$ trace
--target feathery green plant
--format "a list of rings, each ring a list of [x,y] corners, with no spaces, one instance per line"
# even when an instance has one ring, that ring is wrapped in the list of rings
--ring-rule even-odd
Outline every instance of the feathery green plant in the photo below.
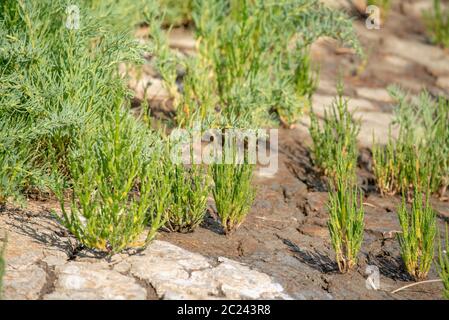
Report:
[[[56,192],[60,200],[63,214],[61,221],[75,236],[83,244],[91,248],[111,253],[116,253],[128,247],[143,246],[154,238],[156,231],[165,223],[164,215],[170,190],[170,184],[160,165],[161,152],[155,137],[150,136],[148,131],[130,115],[120,111],[120,102],[116,111],[106,116],[99,130],[93,134],[84,136],[77,147],[69,156],[70,174],[72,178],[72,188],[73,192],[69,211],[65,204],[64,190],[61,186]],[[145,241],[140,241],[140,237],[148,224]]]
[[[448,225],[446,224],[445,240],[444,247],[440,238],[439,247],[439,253],[438,260],[439,274],[441,279],[442,279],[444,287],[444,297],[449,300],[449,238]]]
[[[169,183],[171,183],[171,191],[169,204],[166,212],[167,216],[167,228],[171,231],[186,233],[194,231],[195,228],[202,223],[206,212],[208,193],[209,195],[209,188],[207,184],[207,172],[199,165],[193,164],[189,169],[182,164],[175,164],[170,162],[164,169],[168,171]]]
[[[356,265],[358,253],[362,244],[364,228],[364,209],[362,203],[363,196],[356,183],[356,171],[358,151],[357,146],[357,137],[360,130],[360,123],[354,120],[352,114],[349,110],[348,101],[343,95],[343,84],[339,82],[337,88],[338,95],[328,110],[325,110],[322,127],[319,123],[317,115],[311,110],[311,123],[309,131],[313,141],[312,153],[314,162],[329,178],[329,193],[328,208],[329,216],[328,227],[333,248],[335,252],[337,264],[340,272],[346,273]]]
[[[224,141],[223,152],[216,157],[216,161],[211,166],[211,175],[214,182],[213,193],[218,215],[224,230],[225,234],[229,234],[239,227],[247,215],[255,198],[255,191],[252,182],[253,172],[256,165],[249,163],[246,154],[241,159],[239,153],[238,138],[226,133]]]
[[[416,187],[410,212],[407,208],[405,195],[403,198],[402,203],[398,210],[398,215],[402,231],[398,236],[399,243],[401,248],[401,254],[407,272],[417,281],[425,279],[430,269],[434,254],[434,241],[436,233],[436,214],[430,204],[430,193],[427,192],[425,201],[423,198],[422,191]]]
[[[285,0],[274,2],[259,0],[220,0],[216,1],[194,0],[192,14],[195,26],[199,54],[193,64],[196,68],[188,68],[190,80],[184,84],[184,89],[190,96],[187,100],[175,99],[178,124],[186,126],[193,121],[208,121],[215,125],[224,117],[231,127],[236,117],[245,128],[282,122],[286,125],[294,124],[303,110],[310,105],[310,99],[316,87],[317,73],[311,65],[309,50],[312,43],[321,36],[330,36],[356,49],[359,54],[362,50],[352,26],[352,22],[343,13],[328,8],[316,0]],[[195,83],[206,84],[202,90],[202,94],[190,86],[198,87]],[[173,83],[168,87],[174,87],[173,78],[163,80]]]
[[[449,118],[449,102],[444,97],[434,101],[427,92],[423,92],[414,103],[408,96],[397,88],[391,88],[390,91],[392,95],[398,102],[394,124],[399,126],[399,135],[397,139],[393,139],[390,129],[389,141],[386,146],[381,146],[373,142],[373,170],[377,180],[377,184],[382,194],[408,193],[413,185],[417,185],[422,190],[428,186],[433,194],[438,191],[442,197],[449,183],[449,159],[447,155],[449,151],[449,129],[447,125]]]
[[[424,11],[424,21],[425,23],[432,42],[447,48],[449,47],[449,9],[443,9],[441,4],[441,0],[433,0],[433,9],[428,11]]]
[[[153,37],[149,51],[162,46],[165,40],[160,32],[159,15],[156,0],[105,0],[84,0],[76,2],[80,15],[79,25],[72,28],[65,23],[70,19],[66,11],[70,3],[64,0],[12,0],[0,3],[0,123],[1,201],[40,181],[51,181],[54,176],[59,183],[46,183],[59,196],[63,213],[62,221],[81,243],[89,247],[114,253],[127,247],[143,244],[152,239],[157,229],[164,224],[164,212],[170,188],[168,175],[163,170],[152,133],[138,124],[135,119],[121,111],[131,96],[124,79],[118,73],[119,63],[142,63],[146,46],[139,44],[132,35],[133,27],[147,18],[159,18],[148,21]],[[64,191],[67,186],[72,188],[72,198],[68,209],[65,205]],[[145,242],[138,241],[148,223],[149,228]]]
[[[165,13],[164,20],[164,24],[172,26],[179,26],[189,24],[192,20],[192,12],[193,0],[181,0],[183,1],[175,0],[159,0],[160,7]]]
[[[23,163],[20,163],[16,156],[11,155],[5,149],[0,149],[0,205],[3,205],[8,199],[13,198],[15,199],[20,198],[20,187],[23,181],[22,176],[24,165]]]
[[[360,123],[354,120],[352,114],[349,110],[348,101],[343,95],[343,86],[339,84],[337,90],[339,94],[328,110],[325,110],[323,122],[321,127],[317,116],[312,110],[310,114],[311,123],[309,131],[313,141],[312,151],[314,163],[323,171],[326,176],[334,177],[337,173],[337,163],[341,155],[345,158],[345,162],[350,171],[355,170],[357,163],[357,157],[358,153],[357,146],[357,137],[360,130]]]
[[[391,0],[368,0],[367,3],[367,5],[375,5],[385,9],[389,9],[391,6]]]
[[[336,167],[334,178],[330,180],[328,207],[329,215],[328,227],[332,244],[336,255],[337,264],[340,272],[345,273],[352,269],[357,264],[357,255],[360,249],[363,239],[364,227],[364,211],[362,198],[363,196],[356,183],[356,178],[354,168],[348,165],[348,161],[342,152],[343,148],[341,141],[334,141],[339,147],[340,152],[337,153],[335,165]]]
[[[83,0],[77,2],[80,12],[79,28],[67,28],[66,23],[68,18],[66,10],[71,3],[64,0],[13,0],[2,2],[0,12],[0,126],[6,133],[7,148],[11,154],[20,155],[22,161],[18,161],[15,173],[36,172],[49,176],[54,174],[55,167],[61,175],[67,175],[68,171],[67,155],[80,135],[95,129],[103,113],[111,108],[115,101],[129,95],[125,83],[118,73],[118,64],[122,62],[142,62],[144,47],[134,40],[131,33],[133,25],[143,20],[143,14],[151,1],[114,0],[100,1]],[[32,184],[42,177],[27,173],[24,185]]]
[[[375,139],[373,135],[373,145],[372,149],[373,161],[373,172],[376,178],[376,182],[379,189],[382,195],[392,192],[397,188],[397,181],[396,179],[399,175],[400,165],[398,164],[403,162],[397,156],[403,155],[400,153],[396,153],[395,147],[390,138],[390,141],[385,147],[375,143]],[[389,137],[391,137],[391,128],[389,132]]]

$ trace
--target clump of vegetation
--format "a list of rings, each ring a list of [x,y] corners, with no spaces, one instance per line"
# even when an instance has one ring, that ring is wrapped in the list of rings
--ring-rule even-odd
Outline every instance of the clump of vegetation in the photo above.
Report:
[[[217,155],[216,161],[211,166],[211,174],[214,182],[213,193],[218,215],[220,219],[225,233],[229,234],[239,227],[244,220],[250,209],[255,198],[255,191],[252,182],[253,173],[255,165],[248,162],[248,158],[244,154],[243,158],[239,155],[240,151],[236,138],[231,135],[226,135],[222,154]]]
[[[79,241],[87,247],[110,253],[116,253],[128,247],[138,247],[146,244],[153,239],[157,230],[165,223],[164,212],[170,191],[169,184],[161,169],[158,149],[155,141],[151,141],[145,128],[138,124],[133,117],[119,110],[107,116],[101,124],[101,128],[92,135],[86,135],[79,141],[76,149],[70,153],[68,160],[71,179],[72,198],[70,202],[70,211],[65,205],[64,188],[56,190],[60,200],[63,216],[61,221],[75,236]],[[147,225],[149,226],[144,241],[139,239]]]
[[[433,0],[433,9],[428,11],[424,12],[424,20],[429,34],[433,43],[440,45],[447,48],[449,47],[449,9],[443,9],[442,7],[441,0]]]
[[[140,0],[106,1],[77,1],[80,17],[74,26],[65,0],[19,1],[14,0],[2,3],[0,13],[0,71],[2,75],[0,79],[0,160],[2,167],[0,174],[0,195],[2,201],[27,189],[42,185],[58,193],[63,211],[62,221],[85,246],[114,253],[128,246],[146,243],[164,222],[163,212],[169,188],[161,179],[165,177],[158,163],[155,143],[151,141],[155,134],[140,126],[134,118],[123,114],[131,95],[118,71],[120,63],[141,64],[147,48],[134,39],[132,33],[134,25],[151,16],[157,6],[155,1]],[[72,188],[71,210],[66,210],[64,196],[66,187]],[[148,223],[149,227],[145,241],[135,243]]]
[[[160,12],[156,0],[78,1],[79,20],[72,21],[65,0],[12,0],[0,4],[0,129],[0,202],[19,195],[24,189],[42,186],[56,193],[61,203],[62,214],[61,221],[85,246],[112,254],[126,248],[144,245],[153,238],[158,228],[165,224],[174,230],[185,231],[192,229],[202,221],[207,196],[204,178],[199,167],[186,168],[179,166],[167,169],[163,149],[156,141],[156,134],[125,112],[131,95],[118,71],[120,63],[142,64],[145,52],[151,52],[152,60],[165,81],[177,110],[176,120],[180,126],[190,126],[196,120],[217,127],[252,127],[276,121],[288,124],[294,123],[302,109],[308,106],[316,85],[316,74],[310,60],[309,50],[313,41],[322,36],[330,36],[360,50],[351,22],[345,15],[324,6],[317,0],[299,0],[268,4],[261,0],[188,1],[176,7],[190,20],[190,9],[196,26],[199,55],[182,60],[170,53],[161,28],[164,21],[172,24],[185,23],[171,20],[181,15],[178,11],[171,17]],[[218,212],[226,233],[235,230],[247,215],[255,196],[251,182],[254,166],[246,161],[238,162],[235,149],[231,148],[224,152],[231,155],[232,161],[214,164],[211,169],[215,184],[213,190]],[[149,27],[151,46],[141,45],[132,35],[133,26],[145,20]],[[179,68],[185,71],[182,91],[177,81]],[[164,6],[173,1],[161,1]]]
[[[170,162],[166,168],[169,181],[171,188],[169,204],[166,212],[167,218],[167,228],[171,231],[186,233],[191,232],[203,221],[206,211],[209,190],[207,178],[207,171],[199,165],[194,164],[188,168],[181,164],[175,164]]]
[[[441,279],[442,279],[444,287],[444,297],[449,300],[449,236],[448,227],[446,224],[445,240],[445,244],[443,244],[440,240],[439,247],[439,253],[438,260],[439,274]]]
[[[339,151],[336,156],[335,171],[334,178],[331,180],[328,204],[329,218],[328,224],[332,245],[334,249],[339,270],[343,273],[347,272],[355,266],[357,262],[357,255],[360,249],[363,239],[364,227],[364,219],[363,196],[356,184],[356,178],[354,169],[342,152],[344,147],[341,141],[334,141],[339,147]]]
[[[20,191],[20,186],[23,180],[23,172],[24,164],[19,161],[16,156],[9,154],[6,149],[0,149],[0,205],[5,204],[8,199],[12,198],[16,199],[21,197]]]
[[[317,116],[312,110],[310,115],[311,123],[309,131],[313,141],[312,151],[314,164],[320,168],[326,176],[333,177],[337,176],[337,165],[340,157],[344,157],[346,165],[349,171],[355,170],[357,163],[357,157],[358,153],[357,146],[357,137],[360,130],[360,123],[354,120],[353,116],[348,107],[348,100],[343,97],[343,85],[338,85],[338,96],[328,110],[325,110],[323,122],[321,127]]]
[[[399,173],[400,167],[399,163],[402,163],[402,158],[400,161],[396,156],[396,152],[394,143],[392,143],[390,137],[390,142],[385,146],[383,146],[373,143],[372,151],[373,157],[373,171],[376,178],[376,182],[379,189],[382,195],[386,193],[395,193],[398,187],[397,184],[398,184],[397,177],[399,177]],[[389,135],[391,138],[391,130]]]
[[[248,127],[280,123],[290,125],[296,122],[302,110],[310,105],[310,99],[316,87],[317,81],[317,72],[311,65],[309,50],[312,43],[321,36],[328,36],[339,40],[355,48],[360,54],[361,48],[358,42],[350,20],[342,13],[328,8],[315,0],[283,0],[272,4],[262,0],[222,0],[216,1],[194,0],[192,12],[198,46],[198,56],[179,63],[186,65],[186,81],[184,85],[185,97],[177,97],[179,93],[174,93],[178,124],[185,125],[195,121],[217,123],[223,118],[227,120],[229,126],[233,126],[235,119],[239,119],[240,125]],[[163,77],[170,87],[174,87],[175,77]]]
[[[357,137],[360,130],[360,123],[354,120],[353,115],[349,110],[348,101],[343,95],[344,88],[340,81],[337,88],[338,95],[330,107],[324,111],[323,125],[320,125],[318,117],[312,110],[310,115],[311,121],[309,131],[313,141],[312,151],[314,164],[319,167],[329,179],[329,193],[328,208],[329,216],[328,227],[332,245],[335,251],[337,264],[340,272],[345,273],[352,269],[357,264],[357,256],[363,240],[364,226],[364,209],[362,203],[363,196],[356,183],[356,170],[358,153],[357,144]]]
[[[3,179],[6,175],[10,190],[19,190],[24,186],[32,188],[37,181],[54,181],[48,178],[56,173],[67,176],[68,170],[67,156],[74,143],[83,133],[94,129],[95,124],[105,111],[109,110],[116,100],[128,95],[124,81],[118,76],[118,64],[122,62],[141,63],[144,49],[131,35],[132,24],[143,20],[146,4],[142,1],[78,1],[80,17],[79,25],[68,28],[67,2],[62,0],[22,1],[2,1],[0,13],[0,74],[0,126],[2,133],[0,145],[8,148],[6,171],[1,174]],[[6,160],[2,149],[2,161]],[[4,139],[3,131],[7,133]],[[21,158],[16,159],[11,154]],[[53,18],[49,19],[49,12]]]
[[[183,1],[175,0],[159,0],[160,7],[164,12],[164,24],[171,26],[178,26],[187,25],[192,22],[192,12],[193,0],[181,0]]]
[[[449,118],[449,102],[442,97],[437,101],[432,100],[429,94],[425,92],[420,95],[417,100],[413,101],[397,88],[391,88],[391,94],[398,102],[394,124],[399,127],[399,135],[395,140],[390,133],[388,144],[384,147],[373,142],[373,170],[377,180],[377,184],[382,194],[409,193],[414,184],[422,190],[428,186],[432,193],[439,192],[440,196],[444,194],[449,183],[449,160],[447,156],[449,149],[449,129],[447,125]]]
[[[425,279],[430,269],[434,254],[434,241],[436,233],[436,214],[430,204],[430,195],[428,192],[424,201],[421,190],[416,188],[414,194],[412,205],[410,210],[407,209],[406,198],[404,195],[401,205],[398,210],[398,215],[402,231],[398,236],[403,262],[408,273],[417,281]]]

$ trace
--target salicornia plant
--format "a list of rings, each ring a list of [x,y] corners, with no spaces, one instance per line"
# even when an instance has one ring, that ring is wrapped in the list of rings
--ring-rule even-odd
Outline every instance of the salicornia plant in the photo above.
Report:
[[[340,272],[345,273],[355,266],[357,262],[357,255],[360,249],[363,239],[364,227],[364,211],[361,191],[358,188],[356,184],[356,178],[354,169],[348,161],[343,153],[344,148],[341,141],[334,142],[339,145],[336,158],[334,178],[330,180],[330,187],[328,205],[329,216],[328,227],[332,244],[336,255],[336,259]]]
[[[182,164],[175,164],[170,162],[165,168],[171,185],[171,192],[169,198],[169,202],[166,213],[167,215],[167,223],[166,225],[169,230],[184,233],[193,231],[203,220],[206,212],[207,202],[209,191],[207,176],[207,171],[199,165],[194,164],[189,167],[187,167]]]
[[[387,191],[389,193],[396,189],[397,185],[396,177],[400,176],[399,175],[400,166],[398,165],[399,159],[395,158],[397,156],[394,144],[390,142],[385,146],[379,145],[374,142],[374,135],[373,138],[373,145],[372,149],[373,159],[373,171],[376,178],[376,182],[379,189],[383,196]],[[389,133],[389,137],[391,137],[391,130]]]
[[[444,288],[444,297],[449,300],[449,238],[448,227],[446,224],[445,240],[444,245],[440,239],[439,248],[438,265],[440,278],[443,282]]]
[[[449,120],[449,104],[446,99],[440,98],[435,102],[426,91],[421,94],[416,102],[412,102],[410,98],[397,88],[391,88],[391,94],[398,102],[394,124],[399,127],[398,139],[394,139],[391,134],[386,146],[381,146],[375,143],[373,147],[373,170],[377,180],[377,184],[382,194],[408,193],[413,185],[417,185],[422,191],[425,187],[429,187],[432,193],[437,192],[442,196],[445,192],[449,182],[449,159],[447,155],[449,151],[449,128],[447,124]]]
[[[430,204],[430,195],[428,191],[424,200],[423,198],[422,191],[416,187],[414,192],[413,201],[410,210],[407,207],[405,195],[403,198],[402,203],[398,209],[398,215],[402,231],[402,233],[398,234],[398,238],[401,250],[401,255],[407,272],[417,281],[425,279],[430,269],[434,254],[434,241],[436,233],[436,214]]]
[[[444,47],[449,47],[449,9],[444,9],[441,4],[441,0],[433,0],[433,9],[428,11],[424,12],[424,19],[427,29],[432,41],[433,42]]]
[[[10,132],[4,131],[0,127],[0,206],[9,201],[23,203],[24,197],[22,193],[26,190],[29,191],[32,186],[34,191],[40,191],[46,189],[45,187],[50,184],[50,175],[45,173],[41,168],[36,168],[31,165],[33,161],[32,156],[32,152],[27,145],[14,143],[15,137],[10,137]],[[0,126],[2,125],[0,120]]]
[[[181,0],[183,1],[175,0],[159,0],[160,6],[165,12],[164,20],[164,24],[172,26],[177,26],[189,24],[192,20],[192,0]]]
[[[353,47],[361,54],[361,49],[353,29],[351,20],[342,13],[326,7],[317,0],[285,0],[274,2],[269,2],[262,0],[220,0],[216,1],[200,0],[193,0],[192,13],[196,32],[198,55],[192,58],[195,62],[181,62],[195,67],[186,69],[188,81],[183,85],[187,97],[179,99],[177,93],[173,93],[178,124],[185,126],[194,121],[213,121],[219,118],[227,119],[230,126],[236,116],[245,127],[281,123],[287,125],[294,124],[304,109],[310,105],[310,99],[316,87],[317,79],[316,68],[312,68],[309,53],[310,45],[321,36],[329,36]],[[170,88],[175,86],[173,77],[164,78]],[[201,91],[196,90],[201,87]]]
[[[312,111],[310,115],[311,123],[309,131],[313,141],[312,152],[314,164],[322,170],[325,175],[333,177],[337,174],[337,164],[339,157],[343,156],[348,166],[355,170],[357,163],[357,137],[360,130],[360,123],[353,119],[353,115],[349,110],[348,101],[343,95],[343,88],[339,84],[338,91],[338,96],[330,107],[325,112],[322,126],[320,123],[317,115]],[[341,151],[342,155],[339,154]]]
[[[217,212],[225,233],[228,234],[237,229],[244,220],[250,209],[255,198],[255,189],[252,183],[253,173],[255,165],[248,162],[248,158],[245,151],[239,148],[238,139],[231,134],[225,135],[223,150],[222,154],[217,154],[215,161],[211,166],[211,174],[214,182],[213,191],[213,196],[215,201]]]
[[[0,138],[0,147],[5,146],[10,154],[20,156],[24,161],[17,161],[14,170],[7,169],[9,178],[20,175],[25,178],[20,182],[12,181],[12,185],[31,186],[41,178],[36,172],[51,176],[55,169],[62,175],[67,176],[69,170],[67,157],[71,148],[83,132],[95,129],[95,124],[105,111],[109,111],[116,100],[122,99],[129,94],[125,83],[118,73],[118,65],[123,62],[143,62],[144,47],[133,38],[132,31],[133,26],[143,20],[146,9],[153,1],[136,1],[132,0],[114,1],[110,0],[100,1],[84,0],[75,2],[79,10],[79,21],[73,22],[67,12],[70,3],[64,0],[13,0],[0,2],[0,75],[0,126],[2,133],[6,132],[6,139]],[[13,166],[9,155],[8,168]]]
[[[16,198],[20,197],[20,188],[23,181],[23,172],[25,164],[20,161],[15,155],[11,155],[8,151],[2,148],[0,151],[0,205],[3,205],[8,199],[12,198]]]
[[[155,140],[144,127],[133,118],[118,108],[100,123],[100,129],[92,134],[86,134],[69,156],[68,162],[70,170],[72,194],[69,209],[66,205],[63,190],[58,190],[63,216],[61,221],[75,236],[85,246],[110,253],[115,253],[126,248],[142,246],[152,240],[158,230],[165,222],[164,213],[170,191],[169,184],[161,166],[161,152]],[[147,226],[146,236],[140,239]]]

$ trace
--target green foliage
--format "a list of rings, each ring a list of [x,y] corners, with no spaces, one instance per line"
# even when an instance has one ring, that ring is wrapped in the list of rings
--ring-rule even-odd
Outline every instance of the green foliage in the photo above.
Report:
[[[373,156],[373,171],[376,178],[376,182],[379,189],[382,195],[386,193],[391,193],[398,188],[397,183],[398,185],[397,177],[399,177],[399,171],[402,166],[403,158],[399,159],[399,156],[402,156],[402,153],[396,153],[395,146],[392,142],[390,137],[390,142],[385,146],[381,146],[373,142],[372,152]],[[391,131],[389,135],[391,138]]]
[[[169,205],[166,212],[167,216],[167,228],[171,231],[186,233],[191,232],[203,221],[206,211],[207,201],[209,190],[207,182],[207,172],[199,165],[192,165],[189,169],[181,164],[174,164],[170,162],[165,169],[169,178],[169,182],[171,185],[171,189]]]
[[[240,153],[237,141],[237,139],[228,134],[225,138],[222,155],[217,155],[216,161],[211,166],[211,174],[214,182],[213,193],[218,215],[220,219],[225,233],[229,234],[239,227],[244,220],[250,209],[255,198],[255,191],[252,182],[253,173],[255,165],[248,162],[247,156],[240,157]]]
[[[439,255],[438,260],[439,274],[441,279],[442,279],[444,286],[444,297],[449,300],[449,236],[448,227],[446,224],[445,240],[445,244],[444,247],[442,241],[439,242]]]
[[[449,103],[444,97],[435,102],[427,92],[423,92],[415,102],[397,88],[391,88],[391,94],[398,102],[394,124],[399,127],[399,134],[397,139],[393,139],[390,133],[388,144],[384,147],[374,143],[373,152],[373,170],[377,180],[377,184],[382,194],[407,193],[414,184],[422,190],[429,186],[431,193],[439,191],[443,195],[449,183],[449,159],[447,155],[449,151],[449,128],[447,124],[449,120]]]
[[[118,75],[118,64],[122,62],[141,62],[144,48],[131,38],[131,25],[142,19],[145,6],[143,1],[77,1],[81,15],[79,29],[69,29],[65,26],[67,17],[66,8],[70,3],[63,0],[22,1],[12,0],[1,3],[0,15],[0,128],[7,133],[5,139],[0,139],[0,145],[7,145],[9,154],[20,156],[20,162],[8,157],[9,168],[14,163],[14,173],[8,172],[9,177],[20,175],[26,179],[13,179],[11,189],[19,190],[24,185],[31,185],[38,181],[51,181],[51,179],[33,175],[35,171],[48,177],[54,175],[56,169],[61,175],[67,175],[68,171],[67,156],[74,143],[83,132],[94,130],[103,113],[116,101],[128,95],[125,82]]]
[[[357,262],[357,255],[360,249],[363,239],[364,227],[364,219],[363,196],[356,184],[356,178],[354,168],[348,165],[346,157],[338,151],[335,164],[336,168],[334,179],[331,179],[328,206],[329,216],[328,227],[332,244],[334,249],[339,270],[343,273],[347,272],[355,266]],[[342,141],[335,141],[336,144],[340,144],[340,151]]]
[[[334,177],[337,173],[337,165],[340,156],[344,156],[346,165],[349,171],[355,170],[357,163],[357,137],[360,130],[360,123],[354,120],[352,114],[349,110],[348,103],[349,101],[343,97],[343,87],[339,85],[337,97],[329,109],[325,111],[323,123],[321,127],[317,116],[312,110],[310,115],[311,123],[309,131],[313,141],[312,153],[314,163],[323,171],[326,176]]]
[[[172,26],[177,26],[189,24],[192,20],[192,12],[193,0],[159,0],[160,7],[164,10],[165,14],[164,19],[164,24]]]
[[[279,121],[288,124],[295,122],[300,112],[308,106],[316,85],[316,72],[312,67],[309,54],[310,44],[320,36],[331,36],[361,51],[350,22],[342,13],[328,9],[315,0],[282,1],[276,4],[269,4],[261,0],[220,0],[216,1],[196,0],[177,6],[189,20],[190,10],[196,26],[199,55],[180,61],[169,49],[160,25],[171,19],[161,13],[156,0],[83,0],[77,1],[81,16],[79,28],[71,29],[66,26],[68,0],[11,0],[0,3],[0,165],[0,201],[19,196],[23,190],[43,185],[55,191],[60,201],[63,214],[61,221],[85,246],[112,254],[128,247],[144,245],[153,238],[158,228],[166,223],[173,229],[186,231],[194,228],[203,218],[207,195],[204,177],[199,167],[166,169],[163,151],[155,141],[155,135],[123,111],[131,95],[123,78],[117,72],[120,63],[141,64],[145,52],[151,52],[178,111],[176,122],[183,126],[191,126],[194,120],[220,127],[249,127]],[[231,163],[214,164],[211,169],[215,184],[214,196],[220,218],[227,233],[237,228],[249,211],[255,195],[251,183],[254,164],[237,162],[234,148],[225,152],[233,157]],[[151,46],[145,47],[132,37],[132,27],[145,20],[150,30]],[[178,71],[185,68],[183,91],[177,84]],[[71,188],[69,201],[65,198],[67,188]],[[161,1],[167,6],[172,1]],[[146,227],[146,237],[141,240]]]
[[[34,162],[30,154],[31,153],[27,146],[22,144],[15,144],[11,143],[16,138],[10,136],[10,132],[4,130],[0,127],[0,205],[10,201],[23,204],[24,200],[23,191],[44,191],[46,186],[51,184],[53,177],[45,174],[42,169],[33,167],[30,163]],[[0,126],[2,125],[0,120]]]
[[[405,195],[403,198],[402,203],[398,210],[398,215],[402,231],[398,236],[399,243],[401,248],[401,254],[407,272],[417,281],[425,279],[430,269],[434,253],[434,241],[436,233],[436,214],[430,204],[430,195],[428,192],[424,202],[421,190],[415,189],[413,200],[410,212],[407,208]]]
[[[154,238],[156,232],[164,223],[164,212],[170,191],[169,184],[160,164],[161,152],[155,141],[156,137],[151,137],[145,128],[138,124],[132,116],[119,111],[120,103],[117,110],[106,116],[99,129],[96,133],[86,135],[79,141],[76,149],[70,153],[68,160],[72,182],[72,197],[69,211],[65,205],[64,190],[61,186],[57,191],[61,204],[63,215],[62,222],[75,236],[82,243],[88,247],[111,253],[116,253],[128,247],[136,247],[144,245]],[[138,241],[148,223],[149,227],[144,241]]]
[[[20,159],[17,159],[17,156],[12,155],[4,149],[0,149],[0,205],[4,204],[8,199],[13,198],[15,199],[20,198],[20,186],[23,180],[23,171],[24,164],[20,162]]]
[[[287,126],[296,122],[301,112],[310,105],[310,99],[316,87],[317,79],[317,71],[311,65],[309,53],[310,44],[321,36],[328,36],[339,40],[355,48],[361,54],[361,49],[354,32],[351,21],[343,13],[329,9],[316,0],[285,0],[272,4],[261,0],[220,0],[216,1],[194,0],[192,16],[195,23],[199,54],[186,62],[187,80],[184,84],[185,98],[176,98],[177,94],[173,94],[177,111],[177,120],[179,125],[186,126],[194,121],[207,122],[216,125],[226,119],[226,126],[233,126],[237,117],[240,125],[247,128],[281,122]],[[169,87],[174,87],[173,77],[168,79],[164,78]]]
[[[428,33],[431,38],[432,42],[441,46],[448,48],[449,46],[449,9],[443,9],[441,5],[441,0],[433,0],[433,10],[431,10],[424,12],[424,21],[426,25]]]
[[[357,256],[363,240],[364,224],[364,209],[362,203],[363,196],[356,183],[356,171],[358,153],[357,144],[357,137],[360,130],[360,123],[354,120],[348,105],[349,101],[343,97],[343,84],[339,83],[337,89],[338,95],[332,104],[324,113],[323,125],[320,125],[317,115],[312,110],[310,115],[311,123],[309,130],[313,141],[312,151],[314,164],[320,168],[329,179],[329,191],[328,210],[329,214],[328,227],[332,245],[335,251],[337,264],[340,272],[346,273],[357,264]]]

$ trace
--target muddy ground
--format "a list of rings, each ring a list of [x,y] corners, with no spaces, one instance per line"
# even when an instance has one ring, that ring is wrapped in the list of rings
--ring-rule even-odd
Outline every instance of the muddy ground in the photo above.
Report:
[[[347,96],[361,106],[356,113],[362,118],[362,130],[360,138],[359,183],[365,193],[364,204],[366,212],[364,241],[357,268],[348,274],[339,274],[336,266],[327,228],[326,200],[327,196],[325,180],[312,165],[309,152],[310,138],[307,132],[307,114],[295,128],[279,130],[279,171],[272,177],[256,176],[257,198],[247,219],[233,235],[225,236],[220,228],[213,206],[209,207],[205,222],[195,232],[187,234],[160,232],[157,238],[208,257],[226,257],[243,263],[270,276],[284,287],[287,294],[296,299],[442,299],[442,285],[438,283],[421,284],[392,295],[393,290],[412,283],[402,266],[398,243],[394,235],[399,229],[396,211],[401,198],[394,196],[381,197],[375,187],[371,167],[370,147],[373,129],[380,141],[386,138],[393,105],[384,89],[391,84],[398,84],[415,94],[425,87],[434,95],[449,93],[449,86],[445,81],[449,74],[449,56],[446,51],[430,45],[418,15],[423,1],[398,1],[381,30],[367,30],[361,18],[354,22],[368,57],[367,65],[363,65],[360,59],[331,41],[323,40],[314,45],[313,51],[314,61],[321,65],[321,82],[314,101],[319,111],[335,93],[335,82],[340,71],[344,77]],[[70,259],[75,259],[78,254],[75,247],[64,241],[68,236],[52,219],[48,211],[58,206],[54,200],[30,200],[27,210],[8,206],[2,209],[0,223],[10,234],[10,244],[26,238],[50,248],[58,247],[70,253]],[[193,46],[190,31],[180,29],[173,32],[173,47],[189,54]],[[380,273],[380,290],[370,290],[366,288],[367,266],[378,266]],[[444,221],[449,221],[449,203],[435,198],[433,202],[438,214],[439,227],[443,231]],[[52,225],[50,233],[40,233],[36,225]],[[433,266],[428,279],[437,279],[436,270]],[[13,255],[14,247],[9,252]]]
[[[300,135],[292,138],[292,131],[282,130],[280,137],[281,142],[280,167],[275,178],[256,178],[257,198],[249,216],[240,228],[230,236],[223,235],[212,208],[205,222],[198,230],[189,234],[161,233],[159,238],[176,244],[186,249],[213,257],[224,256],[243,262],[272,276],[281,283],[290,295],[297,298],[318,299],[428,299],[441,298],[441,286],[437,284],[425,284],[393,295],[390,292],[410,282],[401,262],[399,247],[395,235],[400,228],[397,219],[396,210],[401,200],[397,197],[382,197],[375,191],[372,174],[360,168],[359,180],[365,192],[364,204],[366,213],[364,242],[356,270],[344,275],[339,274],[329,240],[326,205],[327,194],[325,180],[320,177],[311,164],[309,153],[303,143]],[[367,265],[377,266],[381,274],[379,291],[366,290]],[[439,220],[441,228],[449,208],[449,204],[435,199],[440,215]],[[433,268],[428,279],[433,279],[438,276]]]

